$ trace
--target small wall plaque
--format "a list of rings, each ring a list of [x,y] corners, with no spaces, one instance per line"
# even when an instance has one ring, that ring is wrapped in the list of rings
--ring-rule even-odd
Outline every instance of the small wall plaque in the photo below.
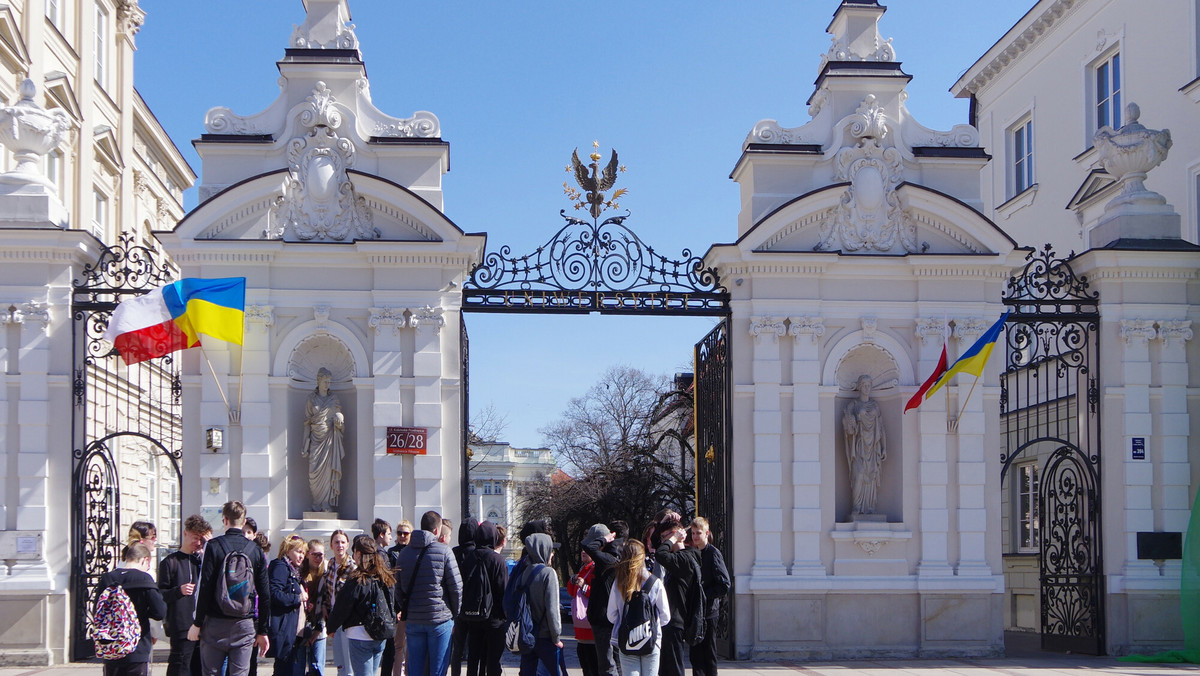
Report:
[[[386,438],[387,453],[392,454],[425,455],[427,451],[428,428],[400,427],[387,427]]]

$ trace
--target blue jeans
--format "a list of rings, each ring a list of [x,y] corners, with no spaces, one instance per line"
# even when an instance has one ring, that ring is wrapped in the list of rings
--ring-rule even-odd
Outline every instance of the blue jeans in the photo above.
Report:
[[[362,676],[378,676],[385,642],[381,640],[364,640],[349,639],[349,661],[354,674]]]
[[[308,649],[306,662],[307,674],[309,676],[314,674],[318,676],[324,676],[324,672],[326,660],[326,638],[317,639]]]
[[[343,630],[340,630],[329,636],[327,640],[332,644],[334,659],[337,670],[337,676],[353,676],[353,672],[349,659],[349,651],[348,640]]]
[[[406,627],[407,651],[406,672],[407,676],[445,676],[449,665],[449,657],[454,621],[448,620],[439,624],[425,624],[409,621]]]
[[[561,650],[547,638],[537,637],[532,651],[521,653],[520,676],[538,676],[542,674],[544,669],[549,676],[559,676],[560,670]],[[565,665],[562,672],[565,673]]]
[[[635,656],[620,654],[618,655],[622,676],[657,676],[660,659],[660,650],[657,649],[649,655],[641,656]]]

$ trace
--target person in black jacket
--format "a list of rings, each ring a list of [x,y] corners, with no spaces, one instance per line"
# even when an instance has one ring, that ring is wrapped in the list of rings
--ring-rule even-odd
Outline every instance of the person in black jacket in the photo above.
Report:
[[[464,557],[461,568],[464,585],[471,579],[475,569],[481,566],[492,593],[491,613],[485,620],[464,621],[466,638],[467,676],[500,676],[502,671],[500,662],[504,651],[506,620],[502,601],[503,591],[508,581],[508,571],[505,559],[499,552],[504,543],[494,523],[485,520],[475,529],[474,551]]]
[[[303,669],[306,641],[297,638],[305,626],[305,605],[308,600],[308,593],[299,576],[299,569],[307,553],[307,543],[300,535],[292,534],[281,541],[279,557],[268,564],[271,607],[269,629],[270,648],[275,658],[273,674],[277,676],[291,676],[299,661],[301,673]]]
[[[616,569],[625,541],[602,523],[591,526],[583,539],[582,546],[594,563],[591,598],[605,600],[598,603],[588,603],[587,617],[593,631],[597,656],[597,668],[600,676],[618,676],[617,658],[611,640],[614,628],[607,618],[607,602],[616,574]]]
[[[458,545],[452,550],[461,573],[465,558],[473,554],[476,547],[475,538],[479,523],[475,518],[469,517],[463,521],[459,530]],[[465,656],[467,635],[464,627],[456,621],[452,636],[452,644],[450,660],[450,671],[453,676],[460,676],[462,662]]]
[[[715,637],[721,599],[727,595],[731,588],[731,580],[722,554],[711,542],[711,534],[708,521],[702,517],[695,517],[689,526],[687,547],[697,549],[701,555],[701,585],[704,591],[706,604],[704,619],[704,638],[702,642],[690,648],[689,657],[693,670],[693,676],[717,676],[717,659]]]
[[[187,633],[194,619],[196,604],[195,592],[200,578],[201,556],[211,526],[202,516],[193,514],[185,520],[180,549],[166,556],[160,564],[158,574],[158,585],[167,608],[163,629],[170,640],[170,653],[168,659],[167,676],[183,676],[187,674],[198,674],[200,670],[199,654],[195,649],[198,643],[187,640]]]
[[[152,645],[150,619],[161,620],[165,618],[167,609],[160,592],[153,578],[148,573],[151,563],[151,552],[144,544],[136,543],[123,548],[121,567],[102,575],[97,586],[95,600],[108,588],[118,586],[124,588],[136,611],[141,629],[141,637],[137,648],[130,654],[118,660],[105,660],[104,665],[104,676],[148,676]]]
[[[404,676],[407,656],[406,622],[398,619],[396,625],[396,630],[394,640],[394,651],[389,661],[389,655],[385,652],[381,668],[381,676]],[[393,574],[398,574],[397,564],[400,554],[409,543],[414,529],[412,523],[406,518],[397,523],[395,534],[396,544],[391,548],[387,552]]]
[[[246,508],[241,501],[231,501],[223,504],[222,511],[225,534],[210,540],[207,545],[201,569],[200,593],[197,597],[196,616],[188,635],[188,640],[199,641],[203,676],[220,676],[223,664],[227,664],[227,676],[246,676],[249,670],[251,652],[257,646],[259,656],[265,654],[269,646],[267,635],[270,617],[269,584],[265,557],[260,547],[246,538],[242,530],[246,517]],[[222,613],[217,603],[218,580],[224,573],[224,562],[227,555],[234,550],[244,552],[252,564],[258,617],[230,617]]]
[[[330,631],[343,630],[348,638],[350,672],[356,676],[375,676],[379,673],[385,640],[374,639],[365,629],[364,622],[377,601],[390,602],[389,590],[395,585],[396,581],[376,541],[369,536],[359,535],[354,538],[352,546],[353,557],[356,567],[351,573],[345,584],[337,594],[327,622]],[[383,609],[395,618],[395,607]]]
[[[671,617],[670,623],[663,627],[662,646],[659,669],[660,676],[684,676],[684,635],[687,600],[691,586],[702,583],[696,575],[702,558],[698,549],[684,548],[683,543],[686,535],[680,515],[672,511],[663,511],[656,519],[648,536],[647,548],[653,548],[656,567],[660,567],[665,574],[665,584]]]

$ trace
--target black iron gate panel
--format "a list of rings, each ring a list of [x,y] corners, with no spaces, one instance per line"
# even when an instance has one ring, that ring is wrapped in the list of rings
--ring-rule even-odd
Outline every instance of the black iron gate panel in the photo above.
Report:
[[[461,504],[463,519],[473,516],[482,521],[482,515],[471,515],[470,484],[470,466],[472,453],[469,447],[471,440],[471,432],[469,414],[469,338],[464,312],[459,311],[460,327],[461,375],[460,385],[461,419],[461,447],[462,459]]]
[[[1103,655],[1105,643],[1101,525],[1099,414],[1100,401],[1099,364],[1099,293],[1090,291],[1087,279],[1075,274],[1068,259],[1058,258],[1048,244],[1042,250],[1030,253],[1022,272],[1010,278],[1003,302],[1011,312],[1006,329],[1006,366],[1001,382],[1001,411],[1005,448],[1002,458],[1002,484],[1013,464],[1030,465],[1028,472],[1036,480],[1036,504],[1027,506],[1026,518],[1039,555],[1042,647],[1047,650]]]
[[[709,520],[714,545],[723,553],[728,570],[734,571],[734,554],[730,534],[732,508],[731,465],[732,445],[731,412],[732,396],[731,379],[730,320],[725,318],[695,346],[695,372],[696,496],[697,514]],[[716,632],[718,652],[727,659],[735,659],[732,604],[735,593],[732,589],[721,605]]]
[[[179,485],[182,438],[182,383],[178,365],[171,355],[126,367],[104,336],[113,310],[121,300],[144,294],[173,280],[172,267],[159,261],[154,249],[125,232],[114,246],[104,249],[95,264],[87,266],[73,285],[72,300],[73,334],[73,388],[72,443],[73,465],[71,538],[72,542],[72,615],[71,658],[76,660],[90,658],[94,652],[88,636],[95,588],[101,575],[116,566],[123,545],[120,465],[123,449],[144,452],[155,475],[146,479],[153,491],[159,475],[170,477]],[[177,524],[164,524],[161,513],[137,516],[156,522],[160,535],[177,529]],[[174,520],[179,520],[177,505],[170,505]],[[159,460],[166,460],[160,473]],[[150,504],[158,503],[152,494]]]

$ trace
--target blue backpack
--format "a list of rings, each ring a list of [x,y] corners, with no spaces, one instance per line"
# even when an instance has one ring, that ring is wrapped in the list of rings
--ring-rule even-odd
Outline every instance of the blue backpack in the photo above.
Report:
[[[515,587],[511,595],[506,595],[505,604],[505,611],[509,620],[506,632],[505,644],[509,651],[519,654],[531,651],[534,647],[536,638],[534,624],[527,597],[527,593],[531,577],[545,564],[538,564],[533,569],[523,571],[524,584]]]

